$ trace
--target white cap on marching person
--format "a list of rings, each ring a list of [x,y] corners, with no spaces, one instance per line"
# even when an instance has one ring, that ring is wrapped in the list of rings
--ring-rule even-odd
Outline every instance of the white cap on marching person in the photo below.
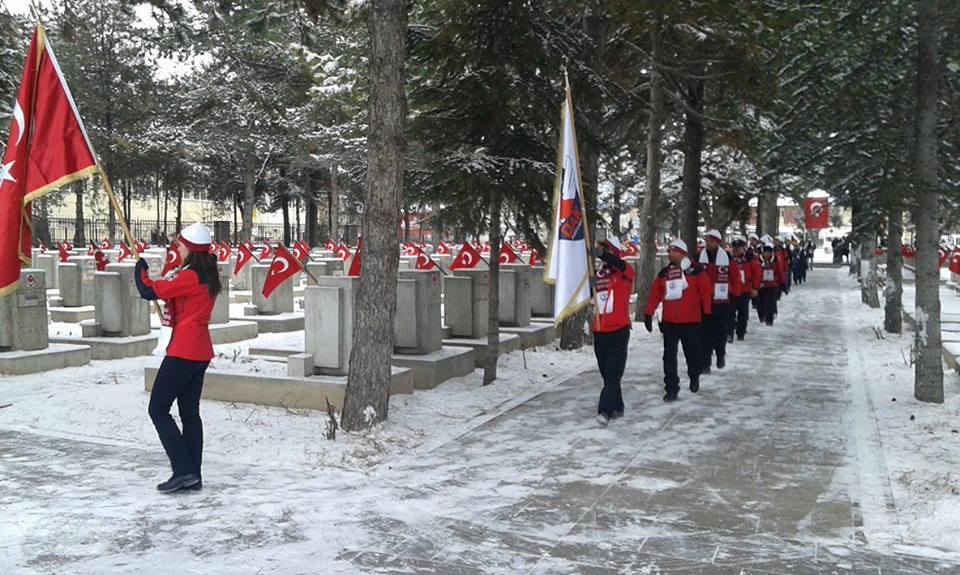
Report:
[[[209,229],[204,225],[200,223],[194,223],[181,231],[178,238],[180,242],[191,251],[200,252],[204,252],[208,251],[212,240]]]
[[[705,238],[712,238],[719,242],[723,242],[723,236],[719,231],[715,229],[711,229],[705,233]]]
[[[669,245],[669,249],[672,249],[683,252],[685,255],[689,253],[687,245],[682,239],[674,239]]]
[[[750,233],[748,237],[749,240],[757,240],[759,243],[760,239],[760,238],[757,233]]]

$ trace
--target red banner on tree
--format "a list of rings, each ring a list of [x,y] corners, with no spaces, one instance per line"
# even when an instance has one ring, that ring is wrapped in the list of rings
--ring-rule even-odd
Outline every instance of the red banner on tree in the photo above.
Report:
[[[32,220],[30,202],[69,183],[97,172],[95,156],[43,28],[39,26],[35,30],[26,58],[16,101],[12,113],[11,127],[0,171],[0,296],[17,289],[21,264],[28,265],[30,260]]]
[[[804,200],[805,229],[810,230],[829,228],[829,213],[828,198],[824,197],[810,198],[809,197]]]

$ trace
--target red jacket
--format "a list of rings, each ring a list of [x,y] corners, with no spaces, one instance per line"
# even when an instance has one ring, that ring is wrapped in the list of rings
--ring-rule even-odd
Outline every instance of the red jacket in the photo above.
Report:
[[[712,313],[712,285],[707,273],[697,264],[693,263],[685,272],[681,272],[680,267],[674,264],[669,265],[659,272],[652,285],[645,311],[645,315],[653,315],[659,305],[663,304],[662,322],[682,324],[701,323],[703,315]],[[682,295],[677,299],[667,299],[669,292],[676,294],[676,289],[669,289],[668,283],[679,281],[681,273],[685,275],[688,286],[682,290]]]
[[[781,272],[781,279],[779,283],[785,283],[787,275],[788,268],[789,254],[785,249],[781,248],[774,251],[775,258],[779,265]]]
[[[729,266],[720,266],[715,263],[720,248],[713,255],[712,261],[708,263],[700,262],[700,266],[704,268],[710,279],[712,286],[713,293],[712,298],[714,304],[724,304],[729,303],[732,297],[739,296],[741,292],[739,270],[736,260],[728,254]],[[727,286],[725,298],[722,291],[718,292],[718,285],[722,285],[725,282]],[[709,251],[704,250],[707,254],[709,259],[710,254]],[[720,279],[724,279],[723,283]]]
[[[742,258],[735,258],[738,266],[740,285],[740,295],[747,294],[752,290],[756,290],[760,289],[761,272],[759,264],[759,258],[751,252],[746,252]]]
[[[761,287],[765,288],[778,287],[785,281],[782,266],[779,261],[775,258],[769,262],[765,262],[761,257],[758,263],[760,270]],[[768,273],[772,271],[772,276]]]
[[[194,361],[207,361],[213,358],[214,354],[208,326],[215,300],[210,295],[206,284],[201,283],[198,275],[193,269],[182,269],[167,279],[151,280],[146,273],[141,274],[141,278],[146,285],[153,288],[158,298],[165,301],[165,307],[170,313],[172,329],[172,336],[166,351],[167,355]]]
[[[624,262],[625,267],[623,271],[609,265],[602,265],[597,274],[596,289],[598,308],[593,327],[594,332],[607,333],[631,326],[630,302],[634,277],[634,271],[629,263]]]

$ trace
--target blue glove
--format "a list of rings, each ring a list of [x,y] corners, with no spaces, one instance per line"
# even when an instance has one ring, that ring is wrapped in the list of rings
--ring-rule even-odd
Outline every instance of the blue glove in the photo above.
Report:
[[[149,300],[155,300],[159,299],[153,288],[147,285],[143,280],[143,276],[147,274],[149,269],[149,266],[147,261],[141,257],[137,262],[134,273],[134,277],[136,285],[142,299]]]

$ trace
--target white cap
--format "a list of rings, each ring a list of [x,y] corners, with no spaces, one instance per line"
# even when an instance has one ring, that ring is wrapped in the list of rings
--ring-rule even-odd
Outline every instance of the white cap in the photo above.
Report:
[[[689,254],[687,244],[681,239],[674,239],[669,245],[669,249],[675,249],[681,251],[685,254]]]
[[[758,234],[754,233],[750,233],[749,235],[749,239],[751,240],[755,240],[760,241]]]
[[[181,231],[179,235],[179,241],[191,251],[196,251],[201,252],[208,251],[212,240],[209,229],[201,223],[194,223]]]
[[[723,242],[723,236],[719,231],[715,229],[711,229],[705,233],[705,238],[714,238],[719,242]]]

